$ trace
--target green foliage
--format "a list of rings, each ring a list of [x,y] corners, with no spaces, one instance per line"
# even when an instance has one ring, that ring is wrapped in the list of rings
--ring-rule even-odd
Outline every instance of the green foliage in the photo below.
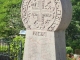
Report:
[[[75,52],[75,48],[76,49],[80,47],[80,40],[79,42],[80,38],[80,0],[71,0],[72,2],[72,7],[73,11],[72,20],[69,26],[66,31],[66,36],[67,42],[66,40],[67,44],[65,45],[70,46],[71,46]]]
[[[11,45],[16,45],[11,48],[13,49],[14,48],[19,49],[21,46],[21,44],[23,49],[24,47],[25,40],[24,36],[16,36],[11,43]]]
[[[67,60],[74,60],[69,57],[67,57]]]
[[[73,53],[73,49],[70,47],[66,47],[66,50],[67,54]]]
[[[24,43],[25,39],[24,36],[16,36],[13,40],[9,41],[2,40],[2,43],[0,43],[0,52],[1,54],[5,54],[10,55],[11,59],[13,57],[15,57],[14,60],[17,60],[22,59],[24,47]]]
[[[20,13],[21,7],[21,0],[0,0],[0,38],[3,38],[1,37],[6,38],[12,38],[16,35],[18,35],[20,30],[24,29],[23,23],[22,22]]]
[[[0,46],[0,52],[4,52],[8,51],[8,46],[6,45],[7,46],[2,45],[4,46]]]
[[[17,36],[12,40],[15,41],[20,41],[24,42],[24,36]]]
[[[23,51],[24,45],[24,41],[25,41],[24,37],[20,36],[16,36],[10,44],[10,50],[12,51],[10,51],[12,55],[19,56],[17,55],[21,55],[19,54]]]
[[[10,45],[11,49],[12,50],[16,49],[16,50],[20,48],[22,44],[22,47],[24,47],[25,38],[22,36],[16,36],[10,44],[11,46]],[[13,45],[14,45],[14,46],[13,47]]]

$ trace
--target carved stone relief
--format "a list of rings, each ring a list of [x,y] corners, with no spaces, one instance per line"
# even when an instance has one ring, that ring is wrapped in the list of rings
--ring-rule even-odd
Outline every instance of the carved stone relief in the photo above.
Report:
[[[53,31],[58,27],[62,17],[62,9],[60,0],[46,0],[46,3],[45,0],[23,0],[22,7],[21,12],[22,10],[22,20],[24,24],[24,25],[28,31],[28,29],[31,30],[35,30],[33,29],[40,30]]]

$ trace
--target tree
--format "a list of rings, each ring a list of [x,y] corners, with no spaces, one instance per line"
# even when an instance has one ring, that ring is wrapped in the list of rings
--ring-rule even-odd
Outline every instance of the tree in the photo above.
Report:
[[[0,9],[1,7],[0,14],[0,23],[1,21],[0,26],[0,39],[1,37],[5,38],[3,37],[8,38],[6,37],[11,38],[15,35],[18,35],[20,30],[23,29],[24,29],[24,27],[20,17],[22,17],[20,15],[21,1],[22,0],[0,0]],[[6,4],[6,2],[7,2],[7,3]]]
[[[70,46],[75,50],[76,48],[75,47],[79,48],[76,46],[79,46],[80,47],[79,43],[80,45],[80,43],[77,42],[80,42],[79,40],[80,38],[80,20],[79,22],[80,18],[80,1],[78,0],[71,0],[72,2],[73,13],[72,20],[70,24],[70,25],[66,31],[66,34],[67,44],[65,45]],[[77,43],[77,44],[76,45],[76,43]]]

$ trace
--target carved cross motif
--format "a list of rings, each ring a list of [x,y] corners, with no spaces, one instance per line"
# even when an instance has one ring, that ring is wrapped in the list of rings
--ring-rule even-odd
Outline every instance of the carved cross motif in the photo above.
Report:
[[[46,0],[46,3],[45,0],[26,0],[28,1],[24,0],[22,6],[22,13],[23,11],[22,15],[22,19],[24,24],[27,29],[31,29],[29,28],[34,29],[41,30],[54,31],[57,27],[59,24],[61,20],[62,14],[61,4],[60,0]]]

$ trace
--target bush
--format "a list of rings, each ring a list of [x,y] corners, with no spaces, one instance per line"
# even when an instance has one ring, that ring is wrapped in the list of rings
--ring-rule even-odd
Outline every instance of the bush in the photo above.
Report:
[[[13,40],[5,42],[1,44],[0,45],[0,52],[3,56],[3,54],[10,56],[10,59],[18,60],[23,58],[22,57],[23,53],[22,53],[24,49],[24,45],[25,39],[23,36],[16,36]],[[0,55],[0,57],[1,57],[1,56]]]
[[[4,46],[6,45],[2,45],[2,47],[0,44],[0,52],[6,52],[8,49],[8,45]]]
[[[24,49],[24,45],[25,39],[23,36],[16,36],[10,44],[10,51],[11,55],[17,56],[18,57],[19,56],[22,60],[22,56],[23,54],[22,53]],[[15,58],[14,60],[16,60]]]
[[[67,54],[73,53],[73,49],[70,47],[66,47],[66,50]]]

